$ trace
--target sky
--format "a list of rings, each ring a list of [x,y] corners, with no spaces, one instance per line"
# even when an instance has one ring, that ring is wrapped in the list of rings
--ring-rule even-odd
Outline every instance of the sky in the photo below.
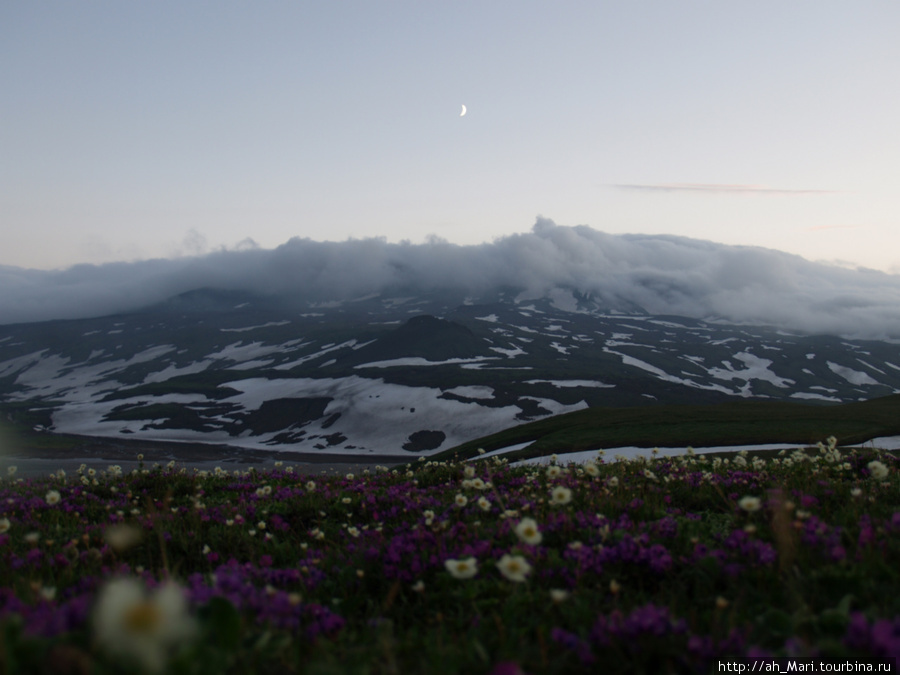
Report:
[[[67,2],[0,2],[0,266],[33,270],[190,257],[217,251],[273,250],[296,238],[332,243],[381,237],[387,243],[436,241],[472,247],[527,233],[539,218],[611,234],[670,235],[726,244],[769,248],[832,264],[900,273],[900,40],[900,5],[892,0],[715,2],[708,0],[555,3],[512,0],[433,2],[256,2],[209,1]]]

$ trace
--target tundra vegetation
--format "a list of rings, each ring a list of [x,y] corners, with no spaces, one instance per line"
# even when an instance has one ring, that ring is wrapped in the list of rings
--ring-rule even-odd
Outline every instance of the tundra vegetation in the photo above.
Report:
[[[599,452],[594,462],[512,466],[503,457],[418,462],[392,471],[382,467],[353,476],[310,476],[284,464],[267,471],[203,472],[170,465],[143,466],[133,471],[83,466],[75,474],[24,480],[11,467],[0,483],[0,672],[107,673],[518,673],[621,672],[711,672],[720,658],[783,656],[851,659],[900,657],[900,463],[893,454],[872,449],[837,447],[833,439],[812,449],[712,457],[698,454],[620,462]]]

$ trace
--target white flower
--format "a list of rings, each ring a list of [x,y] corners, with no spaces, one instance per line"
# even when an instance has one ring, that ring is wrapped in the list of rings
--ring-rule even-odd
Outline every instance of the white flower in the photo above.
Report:
[[[477,561],[474,557],[470,557],[462,560],[448,559],[445,562],[445,567],[451,575],[458,579],[467,579],[477,575]]]
[[[596,463],[592,462],[586,462],[583,467],[586,474],[592,477],[598,476],[600,472],[598,467]]]
[[[475,474],[475,469],[473,466],[469,465],[464,468],[464,476],[467,478],[473,478]]]
[[[15,466],[9,466],[7,470],[7,472],[10,477],[14,476],[17,471],[17,467]]]
[[[551,599],[554,604],[558,604],[563,602],[569,598],[571,594],[568,590],[562,589],[551,589],[550,592]]]
[[[482,510],[487,511],[491,509],[491,505],[490,501],[486,498],[482,496],[477,502],[478,505]]]
[[[0,518],[0,534],[6,533],[11,527],[11,523],[8,518]]]
[[[567,505],[571,500],[572,494],[570,489],[562,486],[558,486],[551,491],[551,500],[554,505]]]
[[[889,471],[886,465],[877,460],[868,463],[867,467],[872,478],[876,480],[884,480],[888,477]]]
[[[60,502],[61,496],[59,492],[55,490],[51,490],[47,492],[45,497],[46,501],[49,505],[55,505]]]
[[[506,554],[497,562],[497,566],[503,576],[509,580],[515,582],[524,582],[527,576],[531,571],[531,565],[521,556],[513,556]]]
[[[749,513],[757,511],[761,508],[761,502],[759,498],[751,496],[744,496],[738,502],[738,506],[743,510]]]
[[[316,485],[314,481],[308,481],[305,486],[307,491],[313,492],[316,488]]]
[[[104,532],[104,538],[109,545],[117,552],[122,552],[134,546],[140,542],[142,538],[142,533],[140,529],[126,524],[115,524],[107,528]]]
[[[461,494],[457,494],[455,497],[455,504],[461,508],[465,506],[468,502],[467,498]]]
[[[117,579],[104,586],[99,593],[94,613],[94,630],[97,641],[110,655],[139,664],[145,672],[157,673],[164,671],[170,650],[179,643],[193,637],[195,630],[194,620],[188,615],[188,607],[182,589],[173,583],[167,582],[154,591],[148,594],[143,584],[133,579]]]
[[[618,477],[614,476],[610,477],[607,481],[607,485],[610,487],[617,487],[619,482]]]
[[[553,464],[553,465],[548,466],[546,470],[546,474],[548,478],[554,479],[560,476],[563,472],[561,467],[557,465]]]
[[[542,539],[542,535],[538,528],[537,522],[531,518],[523,518],[515,528],[515,533],[521,541],[527,544],[536,545],[541,543]]]

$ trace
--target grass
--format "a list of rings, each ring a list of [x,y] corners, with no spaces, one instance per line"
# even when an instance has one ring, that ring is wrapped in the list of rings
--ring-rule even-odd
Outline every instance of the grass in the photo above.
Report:
[[[531,441],[530,447],[506,455],[511,461],[574,451],[631,446],[646,447],[705,447],[778,443],[795,443],[799,445],[812,445],[832,434],[843,445],[860,444],[875,437],[900,435],[900,394],[861,402],[823,406],[784,402],[743,401],[712,405],[672,405],[620,408],[590,408],[525,424],[451,448],[432,457],[436,460],[474,457],[480,447],[489,451]]]
[[[900,657],[900,463],[891,453],[831,446],[773,457],[744,453],[726,459],[692,456],[629,462],[510,467],[501,457],[472,462],[424,460],[401,470],[380,469],[357,476],[303,476],[283,465],[267,472],[197,472],[168,466],[144,466],[128,474],[85,466],[71,476],[0,481],[0,673],[308,673],[465,673],[676,672],[716,672],[722,659],[788,656],[807,658],[858,659]]]

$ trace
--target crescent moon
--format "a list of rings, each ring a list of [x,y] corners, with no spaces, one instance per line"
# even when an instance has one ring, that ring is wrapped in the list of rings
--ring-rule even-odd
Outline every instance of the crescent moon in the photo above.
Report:
[[[462,105],[461,107],[461,111],[459,116],[461,117],[466,115],[467,109],[465,105]]]

